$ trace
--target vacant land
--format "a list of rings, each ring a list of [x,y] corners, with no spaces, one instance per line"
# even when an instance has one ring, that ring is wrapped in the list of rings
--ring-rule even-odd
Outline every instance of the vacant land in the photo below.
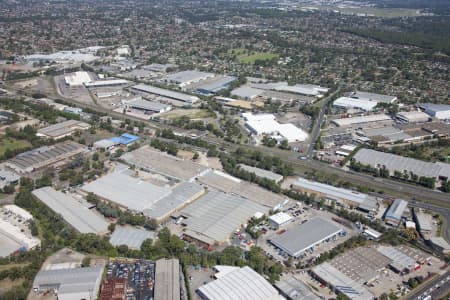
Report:
[[[4,138],[0,139],[0,156],[3,156],[8,149],[10,151],[19,150],[30,147],[31,145],[29,142],[21,140],[17,140],[10,138]]]
[[[268,53],[262,52],[257,52],[257,53],[246,55],[239,55],[238,58],[240,63],[247,64],[255,64],[255,62],[260,61],[266,61],[274,59],[276,59],[280,56],[278,54],[267,52]]]

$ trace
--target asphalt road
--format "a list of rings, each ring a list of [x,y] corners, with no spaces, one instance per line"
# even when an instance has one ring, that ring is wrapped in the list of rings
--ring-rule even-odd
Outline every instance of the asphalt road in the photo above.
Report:
[[[430,295],[432,300],[439,299],[440,296],[443,295],[445,296],[450,290],[450,271],[448,271],[441,276],[437,276],[415,291],[410,295],[405,298],[408,300],[422,300],[426,297]]]

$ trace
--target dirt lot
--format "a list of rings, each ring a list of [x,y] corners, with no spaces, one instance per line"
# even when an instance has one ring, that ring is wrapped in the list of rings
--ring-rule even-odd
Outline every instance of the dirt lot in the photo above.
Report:
[[[206,282],[206,283],[211,281],[214,280],[210,277],[214,274],[214,271],[210,268],[203,268],[195,269],[194,267],[190,267],[189,269],[188,267],[188,272],[190,289],[192,294],[192,299],[195,300],[201,300],[201,299],[195,291]]]
[[[13,288],[13,287],[22,285],[22,284],[24,281],[24,279],[22,278],[12,281],[11,279],[7,278],[6,279],[0,280],[0,298],[2,298],[2,294],[6,293],[8,291]]]

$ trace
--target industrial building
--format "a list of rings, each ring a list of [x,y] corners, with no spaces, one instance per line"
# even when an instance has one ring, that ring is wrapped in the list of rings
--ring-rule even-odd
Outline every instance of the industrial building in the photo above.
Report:
[[[183,71],[167,75],[167,80],[168,82],[176,84],[182,88],[190,84],[198,82],[215,76],[215,74],[213,73],[202,72],[193,70],[189,70],[187,71]]]
[[[44,270],[39,271],[36,276],[33,283],[33,288],[36,293],[43,293],[54,290],[57,292],[57,298],[61,300],[88,299],[96,299],[98,294],[103,272],[103,266],[96,266],[94,267],[74,268],[66,269]]]
[[[426,113],[432,117],[436,118],[440,120],[450,120],[450,105],[440,104],[436,104],[427,103],[423,104],[419,104],[418,107],[422,109]]]
[[[430,241],[435,249],[439,252],[446,255],[450,253],[450,246],[449,244],[444,238],[440,237],[432,237],[431,236]]]
[[[174,91],[143,84],[139,84],[131,87],[131,89],[136,91],[141,92],[152,94],[164,97],[171,99],[180,101],[185,102],[188,104],[192,104],[200,100],[198,97],[187,94]]]
[[[181,287],[180,280],[181,280],[180,273],[180,267],[178,259],[173,258],[171,259],[167,259],[163,258],[156,261],[155,276],[154,299],[167,300],[180,300]]]
[[[216,170],[208,170],[203,173],[197,178],[199,182],[212,188],[231,194],[238,195],[261,205],[265,206],[274,211],[279,209],[290,201],[282,195],[271,192],[257,185],[239,179],[223,172]]]
[[[372,114],[374,115],[361,116],[345,118],[331,120],[330,122],[340,127],[347,126],[353,126],[362,124],[366,124],[377,123],[377,125],[380,125],[386,123],[391,123],[392,121],[391,117],[385,114]]]
[[[357,109],[365,111],[371,111],[377,106],[378,102],[373,101],[364,99],[358,99],[347,97],[340,97],[333,102],[333,106],[340,108],[349,109]]]
[[[358,209],[368,212],[374,212],[378,210],[378,204],[375,198],[366,194],[351,190],[340,188],[325,184],[313,181],[308,180],[303,178],[298,178],[292,185],[292,189],[297,191],[311,195],[315,195],[319,198],[323,198],[327,200],[335,201],[341,205],[360,208]]]
[[[382,246],[377,247],[377,251],[379,252],[391,260],[389,266],[395,271],[399,273],[408,273],[414,270],[418,265],[415,259],[407,255],[395,248],[390,246]]]
[[[384,218],[386,223],[391,225],[393,226],[397,226],[401,223],[403,215],[406,209],[407,209],[408,203],[406,200],[399,199],[395,199],[387,211]]]
[[[2,189],[6,186],[11,184],[15,184],[19,183],[20,177],[20,176],[13,172],[6,170],[4,170],[0,169],[0,188]]]
[[[242,117],[246,120],[245,125],[252,133],[258,136],[265,135],[269,135],[273,138],[277,139],[278,141],[285,140],[289,142],[304,141],[307,139],[308,135],[306,132],[292,124],[281,124],[277,122],[274,115],[270,114],[261,114],[243,113]]]
[[[259,168],[246,165],[242,164],[238,164],[239,168],[244,171],[251,173],[253,173],[258,177],[266,179],[271,180],[277,183],[281,182],[283,180],[283,176],[279,174],[266,170]]]
[[[272,89],[278,91],[289,92],[297,94],[320,97],[327,93],[329,89],[327,88],[316,85],[308,84],[300,84],[290,85],[286,83],[288,82],[280,82]]]
[[[71,87],[76,86],[81,86],[86,83],[91,82],[92,79],[91,78],[88,72],[82,71],[77,71],[79,72],[72,73],[65,76],[64,79],[66,84]]]
[[[154,101],[149,101],[144,99],[143,100],[141,96],[132,100],[124,101],[124,104],[126,109],[131,108],[144,111],[144,112],[149,113],[162,113],[170,111],[173,107],[170,105]]]
[[[313,268],[311,271],[312,276],[319,281],[328,286],[337,293],[342,293],[347,297],[352,300],[369,300],[374,299],[374,295],[365,287],[361,284],[353,280],[349,277],[341,272],[329,263],[325,262]]]
[[[183,234],[185,240],[196,242],[203,246],[209,247],[217,243],[221,243],[227,241],[233,232],[257,213],[269,213],[269,208],[249,200],[236,196],[215,191],[210,192],[182,210],[179,214],[185,219],[182,222],[186,229]]]
[[[170,64],[166,64],[152,63],[152,64],[141,66],[141,69],[156,72],[165,73],[170,68],[175,68],[176,66],[177,65]]]
[[[290,256],[297,258],[301,256],[304,252],[309,250],[312,251],[316,245],[335,237],[343,231],[342,228],[333,222],[319,217],[316,217],[287,231],[280,235],[276,236],[270,240],[272,244],[286,253]]]
[[[105,87],[116,86],[127,85],[129,82],[127,80],[119,79],[112,79],[108,80],[98,80],[90,82],[85,82],[84,85],[85,87],[90,88],[96,88]]]
[[[94,149],[102,149],[106,151],[113,149],[114,147],[123,146],[127,147],[132,145],[140,140],[140,137],[126,133],[125,133],[120,136],[107,139],[103,139],[95,142],[94,143],[93,145]]]
[[[428,122],[430,119],[429,115],[423,112],[419,111],[411,111],[407,112],[400,112],[396,114],[396,118],[401,122],[406,123],[421,123]]]
[[[208,300],[234,300],[238,299],[257,300],[279,300],[284,299],[270,283],[254,270],[247,266],[243,267],[215,266],[214,268],[216,271],[215,276],[216,280],[203,285],[196,290],[201,299]]]
[[[140,229],[132,227],[116,226],[115,230],[111,236],[109,241],[111,245],[115,246],[126,245],[130,249],[136,250],[140,250],[142,244],[145,240],[150,239],[154,240],[156,235],[155,233],[144,229]]]
[[[20,227],[15,226],[6,220],[0,219],[0,257],[6,257],[13,253],[17,252],[30,250],[36,247],[41,245],[41,241],[37,238],[28,235],[24,233]]]
[[[196,86],[195,91],[198,93],[206,95],[213,95],[222,90],[227,89],[228,89],[233,81],[237,80],[237,77],[233,76],[226,76],[218,75],[211,79],[207,79],[205,83],[201,83],[197,85]]]
[[[349,94],[348,97],[361,100],[376,102],[378,103],[391,104],[397,101],[397,97],[388,95],[385,95],[367,92],[360,91],[356,91]]]
[[[84,153],[87,151],[86,147],[74,142],[69,141],[67,142],[61,143],[50,146],[45,146],[38,148],[19,154],[14,158],[6,161],[5,165],[20,174],[26,173],[30,173],[36,170],[56,164],[63,163],[67,160]]]
[[[49,138],[56,140],[72,135],[78,131],[83,131],[88,129],[91,127],[90,124],[77,120],[69,120],[55,124],[49,126],[38,130],[36,135],[40,137]]]
[[[369,165],[374,168],[380,168],[385,167],[389,172],[393,176],[395,171],[412,173],[420,177],[426,177],[438,179],[446,179],[450,178],[450,164],[442,163],[435,163],[427,162],[415,159],[369,149],[361,148],[353,157],[354,160],[364,165]]]
[[[34,190],[32,194],[57,214],[61,215],[63,219],[75,229],[81,233],[86,233],[103,234],[107,233],[109,224],[103,218],[96,214],[71,195],[57,191],[51,187],[44,187],[39,189]]]
[[[279,212],[279,213],[270,216],[268,220],[268,221],[272,228],[278,229],[290,223],[293,219],[289,214],[283,212]]]
[[[315,294],[311,288],[303,281],[301,279],[297,279],[295,276],[287,275],[283,275],[282,279],[275,284],[276,287],[280,292],[282,296],[289,300],[320,300],[321,298]]]
[[[419,231],[424,238],[427,239],[432,232],[432,216],[416,209],[414,209],[414,215],[416,226]]]
[[[232,96],[235,96],[242,99],[248,100],[252,100],[257,97],[263,94],[264,92],[264,90],[254,88],[247,86],[243,86],[232,90],[231,93]]]
[[[160,174],[167,177],[181,181],[189,181],[193,179],[209,169],[190,160],[186,160],[173,156],[167,154],[150,147],[151,146],[146,145],[130,152],[128,152],[121,156],[121,159],[130,165],[134,165],[139,168],[148,172]]]
[[[1,211],[2,210],[10,214],[16,215],[14,216],[22,221],[20,222],[25,222],[31,220],[33,220],[33,217],[29,212],[18,206],[13,204],[9,204],[11,205],[5,205],[1,207]]]

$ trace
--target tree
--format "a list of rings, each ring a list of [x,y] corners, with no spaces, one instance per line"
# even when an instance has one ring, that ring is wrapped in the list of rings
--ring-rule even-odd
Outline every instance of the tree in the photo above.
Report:
[[[158,228],[158,224],[156,220],[152,218],[151,218],[145,222],[144,226],[147,230],[151,230],[152,231],[157,229]]]
[[[193,160],[197,160],[199,157],[199,153],[197,152],[195,152],[193,156]]]

